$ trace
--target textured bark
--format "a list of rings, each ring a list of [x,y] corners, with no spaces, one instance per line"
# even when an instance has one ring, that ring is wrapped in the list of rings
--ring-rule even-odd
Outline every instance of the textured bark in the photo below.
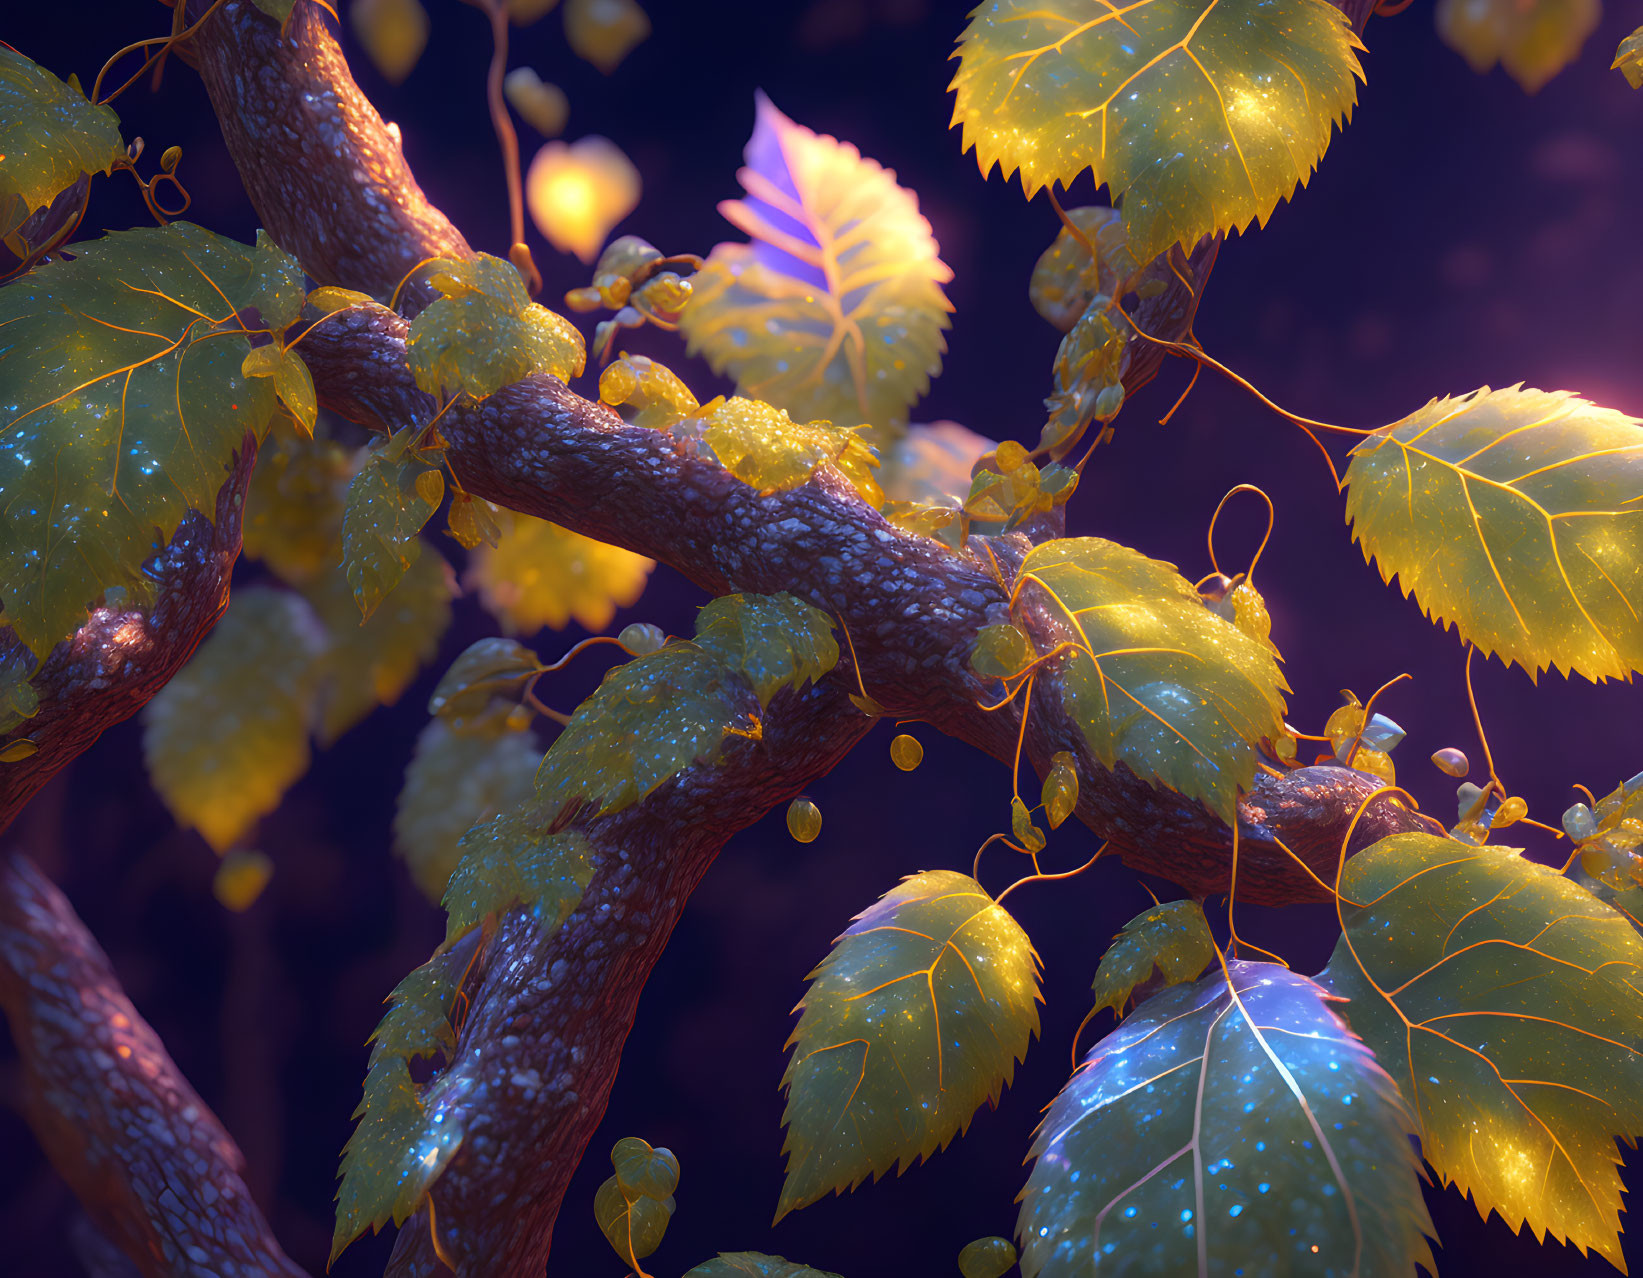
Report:
[[[821,687],[773,702],[761,741],[733,745],[720,765],[691,767],[629,811],[582,827],[602,860],[581,908],[550,938],[520,913],[505,919],[486,952],[456,1054],[429,1092],[463,1124],[463,1146],[433,1188],[441,1251],[463,1275],[540,1273],[563,1192],[602,1113],[642,988],[695,885],[727,838],[831,769],[870,723],[846,698],[858,674],[848,660]],[[796,491],[762,496],[671,435],[635,428],[551,378],[536,377],[444,414],[439,424],[453,469],[471,492],[669,563],[708,592],[791,590],[846,624],[867,690],[897,716],[920,718],[1002,760],[1014,756],[1021,704],[986,713],[999,687],[970,673],[967,659],[976,628],[1004,618],[1012,570],[1030,544],[1018,535],[963,554],[889,526],[829,467]],[[265,225],[316,279],[388,297],[420,259],[471,254],[460,234],[421,195],[392,133],[357,89],[318,5],[298,4],[285,36],[249,0],[226,0],[186,50],[205,81],[241,175]],[[1203,894],[1228,888],[1233,833],[1194,802],[1095,764],[1045,672],[1025,732],[1024,754],[1041,772],[1058,749],[1076,753],[1083,779],[1078,816],[1129,862]],[[1346,826],[1376,782],[1344,768],[1307,768],[1279,777],[1261,775],[1239,808],[1239,897],[1277,905],[1326,895],[1294,860],[1332,878]],[[429,420],[435,405],[414,386],[404,360],[405,320],[371,306],[330,320],[302,348],[325,405],[379,430]],[[126,1237],[141,1241],[168,1221],[145,1149],[65,1147],[66,1174],[83,1195],[114,1197],[136,1214]],[[1179,282],[1137,309],[1140,327],[1166,340],[1185,336],[1220,239],[1200,243]],[[78,1090],[106,1086],[124,1076],[83,1019],[59,1048]],[[443,1273],[422,1213],[399,1236],[391,1273]],[[1353,847],[1421,822],[1384,798],[1358,824]],[[1136,338],[1125,383],[1130,392],[1157,373],[1161,348]],[[156,1121],[210,1123],[192,1093],[170,1092]],[[412,285],[398,299],[411,312],[427,295]],[[1025,603],[1027,626],[1051,626]],[[1368,11],[1346,0],[1356,25]]]
[[[76,634],[53,649],[32,682],[40,701],[38,713],[0,738],[0,744],[27,738],[38,747],[36,754],[15,763],[0,763],[0,830],[6,827],[41,786],[94,742],[104,731],[134,714],[181,669],[226,608],[232,568],[240,552],[243,505],[256,454],[256,440],[248,433],[230,464],[212,519],[190,511],[162,552],[144,569],[155,584],[155,603],[148,609],[97,608]],[[0,662],[29,660],[26,650],[8,627],[0,629]]]
[[[279,1248],[242,1180],[243,1160],[232,1139],[177,1070],[156,1035],[125,996],[107,960],[60,892],[25,859],[13,855],[0,864],[0,996],[24,1067],[26,1116],[44,1148],[107,1239],[117,1244],[145,1278],[297,1278],[302,1273]]]

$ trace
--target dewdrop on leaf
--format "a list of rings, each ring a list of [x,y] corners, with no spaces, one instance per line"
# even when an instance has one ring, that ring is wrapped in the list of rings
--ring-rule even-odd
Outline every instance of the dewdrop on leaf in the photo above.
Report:
[[[641,187],[639,172],[621,149],[604,137],[587,136],[570,145],[557,141],[547,143],[538,151],[528,170],[525,195],[533,220],[541,234],[559,250],[572,253],[591,265],[612,228],[638,205]]]

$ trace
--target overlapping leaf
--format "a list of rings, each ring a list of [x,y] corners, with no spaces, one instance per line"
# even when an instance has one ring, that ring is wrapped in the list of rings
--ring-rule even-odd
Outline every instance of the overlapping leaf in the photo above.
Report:
[[[662,1240],[674,1209],[671,1197],[659,1199],[641,1194],[628,1195],[614,1174],[602,1183],[595,1195],[594,1206],[595,1219],[605,1237],[620,1258],[635,1270],[640,1268],[639,1261],[655,1252]]]
[[[1320,980],[1333,993],[1350,999],[1344,1014],[1396,1080],[1415,1114],[1423,1155],[1442,1177],[1473,1197],[1483,1215],[1495,1210],[1514,1231],[1526,1222],[1537,1237],[1545,1232],[1623,1264],[1618,1232],[1621,1191],[1615,1136],[1634,1140],[1643,1130],[1643,940],[1625,918],[1570,880],[1506,847],[1478,846],[1432,835],[1404,834],[1385,839],[1347,860],[1341,884],[1345,932]]]
[[[1144,263],[1178,242],[1190,249],[1204,235],[1266,222],[1279,201],[1306,182],[1325,151],[1335,124],[1349,116],[1355,101],[1354,77],[1363,77],[1354,50],[1361,47],[1340,10],[1322,0],[1140,0],[1120,8],[1069,0],[1001,0],[977,8],[959,43],[954,124],[962,125],[964,148],[975,147],[983,174],[997,162],[1006,178],[1019,169],[1027,195],[1056,182],[1067,188],[1086,168],[1122,202],[1135,258]]]
[[[1096,1009],[1110,1007],[1119,1014],[1135,988],[1150,979],[1156,969],[1167,986],[1195,981],[1216,958],[1217,950],[1201,905],[1196,900],[1186,899],[1158,904],[1127,923],[1101,958],[1093,984]]]
[[[786,491],[807,482],[822,463],[831,462],[845,475],[865,500],[876,508],[884,499],[874,474],[880,461],[854,428],[837,427],[826,421],[796,423],[785,411],[760,401],[733,396],[705,418],[702,436],[722,464],[743,482],[764,492]]]
[[[1100,1272],[1165,1274],[1354,1274],[1366,1278],[1407,1278],[1418,1264],[1435,1268],[1424,1236],[1433,1232],[1420,1189],[1407,1108],[1374,1057],[1329,1008],[1322,988],[1278,965],[1234,961],[1194,985],[1170,989],[1152,998],[1094,1047],[1052,1105],[1033,1142],[1034,1167],[1023,1193],[1018,1231],[1023,1278],[1063,1278]]]
[[[532,374],[547,373],[566,381],[582,372],[585,362],[585,344],[578,330],[567,319],[532,301],[520,273],[508,261],[480,253],[473,261],[443,258],[433,262],[427,279],[443,295],[419,313],[412,323],[407,351],[417,384],[430,393],[463,391],[480,399]]]
[[[418,535],[438,507],[443,490],[443,475],[413,447],[418,430],[408,426],[386,441],[374,444],[348,487],[342,526],[343,568],[362,616],[368,619],[385,597],[396,587],[423,549]]]
[[[307,596],[327,629],[328,643],[324,660],[315,734],[322,745],[329,746],[379,706],[393,705],[435,653],[451,619],[452,577],[443,558],[429,552],[412,563],[398,586],[368,618],[362,621],[352,590],[342,570],[334,568],[308,588]]]
[[[179,221],[166,227],[117,233],[77,245],[75,260],[50,262],[0,290],[0,432],[7,443],[0,457],[0,590],[5,620],[39,658],[84,622],[86,610],[106,589],[140,582],[140,567],[169,537],[190,508],[211,514],[230,460],[248,432],[260,437],[275,408],[270,380],[245,378],[240,367],[252,345],[235,312],[257,306],[263,325],[279,328],[297,318],[302,298],[300,268],[264,238],[255,250]]]
[[[592,804],[605,815],[635,804],[681,770],[700,760],[716,761],[726,735],[758,735],[758,724],[745,717],[740,683],[716,656],[691,643],[675,643],[612,669],[591,696],[576,711],[543,760],[536,784],[544,807],[551,817],[577,801]]]
[[[461,653],[442,676],[429,701],[428,711],[447,720],[460,730],[488,731],[489,712],[499,699],[519,703],[529,681],[546,668],[535,655],[514,639],[493,636],[476,641]]]
[[[339,533],[347,488],[356,461],[352,451],[331,440],[305,440],[279,430],[272,431],[260,451],[248,493],[243,521],[243,554],[262,561],[283,580],[294,585],[306,584],[340,563]]]
[[[655,562],[622,548],[599,542],[542,520],[518,513],[504,513],[500,519],[501,533],[495,546],[477,548],[471,557],[467,583],[478,588],[485,606],[501,621],[506,632],[531,635],[546,626],[559,631],[573,620],[592,633],[609,627],[617,609],[637,603]]]
[[[1643,27],[1640,27],[1625,38],[1618,47],[1611,69],[1620,70],[1633,89],[1643,89]]]
[[[1643,596],[1643,423],[1565,392],[1543,392],[1518,386],[1432,401],[1413,415],[1378,431],[1355,447],[1346,473],[1347,511],[1355,536],[1388,582],[1394,574],[1435,621],[1455,624],[1462,639],[1535,675],[1548,665],[1598,679],[1626,677],[1643,666],[1643,622],[1636,604]]]
[[[1474,71],[1482,75],[1498,63],[1528,92],[1533,93],[1577,58],[1582,46],[1595,29],[1601,17],[1601,0],[1439,0],[1435,13],[1437,29],[1445,42],[1464,56]]]
[[[308,736],[325,644],[322,626],[301,596],[264,586],[237,591],[227,612],[191,660],[145,708],[143,746],[150,777],[177,821],[195,827],[221,853],[246,834],[260,817],[273,810],[291,784],[306,771],[310,757]]]
[[[447,885],[442,902],[447,912],[447,946],[488,918],[518,906],[532,911],[546,934],[557,930],[578,906],[598,866],[593,849],[577,829],[547,835],[537,803],[531,800],[473,828],[460,840],[460,860]]]
[[[458,732],[440,718],[432,718],[419,734],[399,797],[393,827],[395,851],[404,859],[422,893],[437,902],[443,895],[461,857],[460,842],[471,828],[524,803],[533,793],[535,774],[543,753],[530,731],[512,731],[499,723],[489,732]]]
[[[334,1262],[347,1245],[368,1229],[379,1229],[391,1219],[400,1225],[418,1208],[426,1193],[459,1148],[464,1134],[460,1120],[446,1108],[455,1090],[436,1082],[420,1090],[409,1075],[408,1062],[417,1058],[441,1056],[455,1044],[450,1022],[462,970],[441,956],[407,974],[389,997],[392,1005],[372,1036],[372,1050],[362,1099],[353,1116],[360,1121],[344,1149],[330,1261]]]
[[[830,617],[824,612],[785,592],[775,595],[735,594],[717,598],[701,609],[696,625],[697,643],[717,656],[731,670],[746,678],[764,708],[783,686],[798,691],[807,683],[815,682],[833,668],[840,656]]]
[[[1230,823],[1237,792],[1254,778],[1256,744],[1282,735],[1286,685],[1273,652],[1204,607],[1195,590],[1168,565],[1098,537],[1043,542],[1023,559],[1019,575],[1040,587],[1021,594],[1067,630],[1076,649],[1057,659],[1063,702],[1080,727],[1092,753],[1108,769],[1123,762],[1136,776],[1156,781],[1198,800]]]
[[[753,242],[718,245],[694,281],[694,293],[680,320],[692,353],[702,353],[715,371],[733,376],[742,394],[770,402],[802,420],[819,419],[881,427],[905,424],[910,405],[928,390],[929,380],[940,371],[951,306],[940,287],[952,278],[913,193],[897,185],[893,175],[846,143],[812,132],[788,119],[760,93],[754,130],[739,177],[748,198],[721,203],[719,211]]]
[[[8,46],[0,45],[0,240],[12,235],[31,213],[48,205],[83,174],[107,173],[126,156],[116,113],[108,106],[94,106],[75,82],[65,83],[28,58]]]
[[[982,1102],[996,1103],[1038,1027],[1037,958],[1024,931],[972,878],[949,870],[910,876],[854,920],[810,977],[784,1078],[787,1170],[776,1218],[900,1165],[901,1170],[937,1152],[965,1129]]]

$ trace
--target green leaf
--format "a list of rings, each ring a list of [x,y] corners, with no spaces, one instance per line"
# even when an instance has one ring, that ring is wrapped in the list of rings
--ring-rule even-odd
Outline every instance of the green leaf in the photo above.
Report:
[[[372,444],[366,460],[348,487],[342,527],[343,566],[362,616],[367,618],[397,585],[421,551],[419,535],[439,504],[429,500],[419,479],[424,475],[441,473],[423,461],[412,445],[419,430],[408,426],[384,443]]]
[[[809,481],[818,468],[829,461],[838,468],[869,504],[876,508],[884,499],[873,473],[879,463],[876,455],[855,430],[838,427],[824,421],[797,424],[784,411],[759,401],[735,397],[726,401],[704,420],[703,437],[719,461],[739,480],[766,493],[791,490]]]
[[[1435,13],[1437,30],[1446,43],[1463,55],[1474,71],[1482,75],[1499,63],[1525,91],[1532,94],[1577,58],[1585,41],[1599,25],[1602,9],[1600,0],[1439,0]]]
[[[446,1055],[455,1046],[456,1038],[451,1021],[455,1008],[462,970],[453,966],[449,955],[440,955],[407,974],[389,995],[390,1008],[368,1040],[372,1047],[370,1064],[373,1068],[386,1058],[395,1057],[404,1061]]]
[[[328,640],[315,736],[327,748],[379,706],[393,705],[435,653],[451,619],[452,581],[443,558],[429,553],[412,563],[401,583],[367,619],[362,620],[349,583],[341,570],[334,568],[305,592],[328,631]]]
[[[57,195],[75,183],[82,174],[110,173],[114,165],[127,157],[116,113],[108,106],[93,106],[76,83],[65,83],[16,50],[0,44],[0,238],[12,235],[34,211],[49,205]]]
[[[1080,0],[998,0],[977,8],[959,42],[953,123],[963,126],[963,147],[974,147],[984,175],[997,163],[1007,180],[1018,168],[1027,196],[1054,182],[1067,188],[1087,168],[1122,201],[1135,258],[1145,262],[1179,242],[1189,249],[1204,235],[1266,222],[1279,201],[1306,182],[1328,145],[1334,125],[1350,116],[1361,71],[1354,49],[1362,48],[1340,10],[1320,0],[1139,0],[1120,9],[1092,9]]]
[[[534,803],[529,802],[472,828],[460,841],[461,858],[449,881],[442,902],[447,912],[446,948],[484,920],[518,906],[534,912],[545,934],[552,934],[574,912],[594,874],[597,862],[592,848],[577,830],[546,835]]]
[[[1217,957],[1217,948],[1200,903],[1191,899],[1166,902],[1149,909],[1126,924],[1101,959],[1092,985],[1096,1009],[1111,1007],[1119,1016],[1135,988],[1148,980],[1156,969],[1168,987],[1196,980]]]
[[[546,812],[553,817],[579,801],[596,806],[600,815],[617,812],[637,803],[681,770],[700,760],[716,761],[726,735],[757,736],[759,725],[744,726],[740,683],[715,656],[692,644],[676,643],[611,669],[593,694],[581,704],[542,761],[536,784]]]
[[[1057,1278],[1100,1271],[1169,1274],[1355,1274],[1367,1278],[1407,1278],[1419,1263],[1436,1272],[1425,1236],[1434,1232],[1423,1201],[1406,1108],[1386,1072],[1330,1009],[1325,992],[1307,978],[1272,964],[1233,961],[1196,984],[1170,989],[1149,1000],[1093,1048],[1050,1107],[1030,1150],[1035,1163],[1023,1193],[1018,1229],[1023,1278]]]
[[[1286,686],[1271,649],[1254,641],[1205,607],[1193,587],[1170,566],[1098,537],[1048,541],[1034,548],[1023,560],[1018,575],[1042,588],[1046,615],[1067,627],[1077,649],[1057,659],[1063,702],[1099,763],[1110,769],[1122,762],[1140,778],[1154,780],[1199,801],[1231,824],[1237,792],[1254,778],[1256,743],[1282,735]]]
[[[428,712],[446,719],[461,731],[471,721],[482,721],[495,700],[504,699],[517,704],[528,681],[545,669],[536,655],[511,638],[489,637],[477,641],[464,650],[442,676],[429,702]]]
[[[1077,805],[1080,785],[1074,757],[1070,752],[1060,751],[1053,756],[1052,767],[1045,777],[1041,789],[1041,802],[1052,829],[1058,828],[1073,814]]]
[[[465,1132],[458,1116],[443,1103],[449,1094],[436,1083],[421,1093],[412,1080],[404,1058],[386,1054],[367,1073],[363,1098],[354,1115],[359,1121],[344,1150],[330,1261],[334,1262],[349,1243],[370,1228],[375,1231],[392,1219],[398,1226],[415,1212],[460,1146]]]
[[[278,805],[286,790],[307,770],[310,756],[308,736],[324,650],[324,633],[308,605],[298,595],[266,586],[236,590],[230,607],[188,664],[151,700],[144,712],[143,748],[150,778],[179,824],[196,827],[217,852],[224,852]]]
[[[1643,26],[1639,28],[1623,39],[1619,46],[1611,69],[1621,71],[1633,89],[1643,89]]]
[[[1643,940],[1623,916],[1568,879],[1508,848],[1475,845],[1428,834],[1401,834],[1383,840],[1347,860],[1341,883],[1344,934],[1320,980],[1334,994],[1346,997],[1349,1022],[1393,1074],[1415,1113],[1423,1154],[1442,1179],[1473,1197],[1483,1215],[1496,1210],[1510,1228],[1545,1232],[1623,1264],[1618,1232],[1621,1191],[1615,1135],[1633,1142],[1643,1131],[1643,1000],[1636,983],[1643,968]]]
[[[1634,606],[1643,589],[1643,422],[1566,393],[1514,387],[1431,401],[1418,412],[1367,437],[1353,449],[1345,477],[1353,534],[1388,582],[1394,574],[1436,622],[1456,625],[1462,639],[1535,675],[1549,665],[1599,680],[1643,670],[1643,622]]]
[[[769,402],[797,417],[885,427],[906,424],[909,406],[928,390],[930,378],[939,373],[951,308],[941,286],[952,278],[913,193],[897,185],[894,174],[831,136],[816,134],[787,118],[761,93],[757,94],[755,131],[746,149],[747,166],[738,174],[749,198],[720,203],[720,212],[754,243],[718,245],[693,281],[694,293],[680,320],[691,354],[703,354],[715,372],[733,377],[741,394]]]
[[[139,583],[141,565],[169,538],[189,509],[212,513],[230,461],[248,431],[260,438],[274,410],[275,395],[268,379],[246,379],[239,370],[251,344],[234,312],[268,299],[271,280],[295,278],[300,302],[300,269],[270,244],[256,250],[180,222],[77,244],[74,260],[49,262],[0,290],[0,590],[7,621],[39,659],[84,622],[87,608],[107,589]]]
[[[1003,623],[985,626],[979,630],[971,659],[971,668],[984,677],[1006,679],[1013,677],[1027,668],[1037,658],[1030,641],[1024,632],[1012,624]]]
[[[691,1269],[683,1278],[841,1278],[830,1271],[821,1271],[772,1255],[754,1252],[724,1253]]]
[[[617,1180],[625,1194],[641,1195],[662,1201],[675,1193],[679,1179],[679,1162],[669,1149],[652,1147],[648,1142],[636,1137],[624,1137],[617,1142],[612,1151],[611,1160]]]
[[[39,705],[38,694],[31,681],[38,665],[27,651],[15,645],[6,645],[0,658],[0,734],[7,733],[38,713]]]
[[[1122,215],[1115,209],[1103,206],[1085,206],[1066,210],[1068,220],[1079,230],[1077,235],[1064,225],[1050,246],[1040,255],[1029,282],[1029,299],[1037,312],[1064,334],[1069,333],[1099,295],[1109,300],[1128,291],[1125,284],[1142,268],[1129,248]],[[1097,251],[1092,257],[1090,245]]]
[[[253,0],[257,7],[263,12],[283,24],[290,14],[297,0]]]
[[[294,350],[283,347],[277,341],[251,349],[242,363],[242,373],[248,377],[266,377],[271,379],[278,398],[305,435],[312,436],[317,420],[317,394],[311,374],[301,356]]]
[[[518,270],[508,261],[482,254],[469,261],[441,257],[429,265],[428,282],[443,295],[419,313],[411,325],[407,351],[417,385],[432,394],[465,392],[480,399],[529,376],[546,373],[565,381],[583,372],[586,344],[571,321],[532,301]]]
[[[418,887],[432,900],[440,901],[461,858],[461,840],[472,828],[524,803],[533,793],[534,776],[543,754],[532,732],[514,732],[501,727],[486,733],[458,733],[443,719],[434,718],[419,733],[398,800],[393,829],[395,850],[405,861]]]
[[[764,709],[783,686],[800,692],[805,684],[820,681],[838,662],[839,652],[829,614],[785,592],[774,595],[736,594],[718,597],[701,609],[696,624],[696,642],[719,658],[727,668],[746,677]]]
[[[307,584],[341,563],[340,533],[345,496],[355,463],[354,453],[331,440],[302,439],[285,430],[274,430],[262,446],[248,492],[243,523],[243,553],[264,563],[283,580],[294,585]]]
[[[509,633],[533,635],[545,627],[562,630],[573,620],[592,633],[609,627],[618,608],[632,607],[641,595],[655,562],[625,549],[603,543],[525,514],[500,512],[500,534],[494,546],[476,548],[470,559],[467,583],[478,588],[483,602]]]
[[[672,1201],[664,1202],[641,1194],[630,1197],[625,1194],[616,1176],[611,1176],[599,1187],[594,1200],[595,1219],[606,1238],[621,1259],[636,1270],[640,1268],[638,1262],[656,1251],[661,1242],[673,1212]]]
[[[1038,1028],[1037,958],[1025,932],[972,878],[945,869],[908,877],[853,921],[811,975],[799,1022],[787,1045],[795,1048],[784,1076],[787,1171],[776,1218],[899,1166],[901,1170],[937,1152],[963,1131],[982,1102],[996,1103]]]
[[[978,1238],[967,1245],[959,1252],[958,1265],[963,1278],[1000,1278],[1016,1264],[1018,1256],[1015,1246],[1007,1239],[997,1236]]]

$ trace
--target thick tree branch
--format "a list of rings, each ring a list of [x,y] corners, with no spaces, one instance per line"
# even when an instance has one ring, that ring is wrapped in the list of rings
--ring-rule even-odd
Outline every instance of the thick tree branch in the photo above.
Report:
[[[301,1272],[282,1252],[242,1180],[243,1160],[234,1142],[177,1069],[155,1034],[124,994],[108,962],[64,897],[30,862],[13,855],[0,863],[0,995],[25,1072],[24,1112],[50,1158],[108,1239],[116,1243],[147,1278],[300,1278]]]
[[[0,763],[0,830],[6,827],[41,786],[94,742],[106,730],[137,712],[186,662],[226,608],[232,568],[240,552],[243,505],[256,454],[256,439],[248,433],[229,465],[212,520],[197,511],[188,513],[164,550],[144,570],[155,583],[155,601],[149,609],[96,608],[74,636],[55,647],[32,682],[39,699],[39,712],[0,738],[0,743],[29,739],[38,752],[16,763]],[[0,629],[0,661],[28,661],[28,653],[9,627]]]

